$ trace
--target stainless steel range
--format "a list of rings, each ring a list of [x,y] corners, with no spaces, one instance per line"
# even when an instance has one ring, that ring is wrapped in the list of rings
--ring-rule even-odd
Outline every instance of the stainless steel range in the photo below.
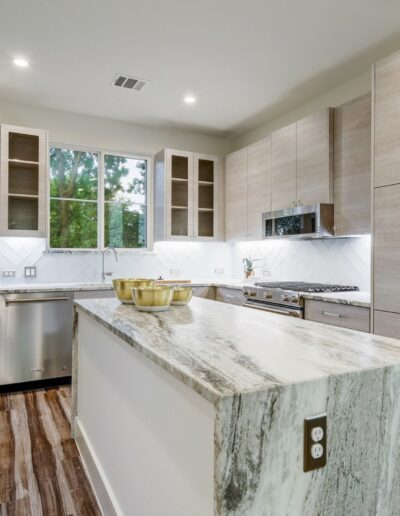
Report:
[[[315,283],[293,282],[268,282],[264,283],[255,283],[254,287],[245,287],[243,291],[245,298],[244,306],[250,307],[300,318],[303,318],[304,306],[304,300],[301,294],[310,293],[320,293],[339,292],[358,291],[359,287],[353,286],[334,285]]]

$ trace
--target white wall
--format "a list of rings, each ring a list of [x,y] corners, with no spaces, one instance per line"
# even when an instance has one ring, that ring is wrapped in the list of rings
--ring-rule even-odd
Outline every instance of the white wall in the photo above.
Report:
[[[50,142],[73,144],[114,151],[146,153],[153,154],[165,147],[177,149],[224,155],[229,151],[230,142],[225,139],[181,130],[152,127],[58,110],[33,106],[0,99],[0,122],[30,127],[41,128],[49,130]]]
[[[364,94],[371,91],[371,72],[369,71],[333,89],[328,91],[309,102],[301,105],[295,109],[282,114],[278,117],[270,120],[246,133],[233,138],[231,141],[231,151],[241,148],[261,139],[278,129],[294,122],[319,110],[329,107],[335,107]]]

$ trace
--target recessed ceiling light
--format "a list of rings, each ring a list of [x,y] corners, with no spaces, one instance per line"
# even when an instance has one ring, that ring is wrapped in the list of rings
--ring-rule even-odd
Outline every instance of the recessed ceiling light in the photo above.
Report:
[[[184,98],[184,102],[187,104],[194,104],[196,101],[196,97],[195,97],[192,95],[186,95]]]
[[[22,58],[15,58],[13,61],[14,65],[19,66],[17,67],[25,68],[29,66],[29,62],[24,58],[20,57]]]

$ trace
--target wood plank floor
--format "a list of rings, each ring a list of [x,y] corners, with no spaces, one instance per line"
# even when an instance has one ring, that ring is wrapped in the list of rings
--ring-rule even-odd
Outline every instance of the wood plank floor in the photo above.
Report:
[[[57,387],[22,393],[0,394],[0,516],[96,516],[101,514],[90,486],[84,472],[77,448],[70,435],[71,393],[70,386]]]

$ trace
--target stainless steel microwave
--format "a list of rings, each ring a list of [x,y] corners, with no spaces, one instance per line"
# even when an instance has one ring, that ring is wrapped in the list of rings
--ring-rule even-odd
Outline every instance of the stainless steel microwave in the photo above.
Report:
[[[320,203],[312,205],[303,206],[263,213],[262,217],[263,239],[274,238],[285,238],[306,239],[325,238],[333,236],[334,214],[334,204],[327,204]]]

